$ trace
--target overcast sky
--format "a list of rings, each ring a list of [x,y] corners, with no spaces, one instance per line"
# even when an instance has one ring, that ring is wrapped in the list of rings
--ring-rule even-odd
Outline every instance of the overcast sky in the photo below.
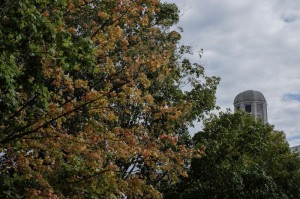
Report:
[[[184,29],[182,36],[182,42],[193,47],[195,54],[192,59],[201,63],[205,68],[207,74],[221,77],[221,82],[218,88],[217,95],[217,104],[224,110],[227,108],[233,109],[233,101],[235,96],[239,93],[246,90],[256,90],[263,93],[268,103],[268,120],[270,124],[274,125],[276,130],[281,130],[285,132],[290,146],[300,145],[300,0],[261,0],[257,1],[243,0],[167,0],[167,2],[176,3],[181,11],[181,18],[178,25]],[[201,49],[205,50],[200,60],[197,53]]]

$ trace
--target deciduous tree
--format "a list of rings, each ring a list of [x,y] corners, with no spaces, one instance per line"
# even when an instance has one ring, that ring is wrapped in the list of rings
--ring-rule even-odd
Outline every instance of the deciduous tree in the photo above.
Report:
[[[254,117],[247,113],[239,112],[234,114],[228,113],[223,113],[219,117],[215,117],[206,123],[204,129],[193,138],[197,145],[206,145],[205,156],[199,159],[193,159],[189,174],[189,178],[185,178],[166,193],[166,198],[172,198],[176,195],[179,198],[281,198],[299,198],[300,194],[299,190],[300,172],[300,160],[299,155],[291,152],[287,143],[283,132],[274,131],[272,126],[268,124],[263,124],[259,121],[255,121]]]
[[[130,198],[161,198],[159,190],[160,182],[164,181],[165,185],[174,183],[180,175],[185,176],[190,157],[201,154],[202,150],[195,150],[189,145],[188,128],[195,119],[201,119],[204,114],[214,108],[216,86],[219,78],[205,76],[203,67],[192,63],[183,56],[190,48],[177,46],[181,35],[169,27],[178,21],[178,8],[173,4],[168,4],[155,0],[33,0],[12,1],[8,0],[0,6],[0,148],[2,152],[0,180],[0,198],[7,198],[109,198],[126,196]],[[187,82],[191,88],[184,93],[181,88]]]

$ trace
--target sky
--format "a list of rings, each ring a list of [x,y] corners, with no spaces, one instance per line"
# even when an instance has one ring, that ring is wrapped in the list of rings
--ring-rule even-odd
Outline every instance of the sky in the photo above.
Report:
[[[300,145],[300,10],[300,1],[296,0],[261,0],[257,1],[245,0],[168,0],[165,2],[176,3],[181,12],[180,22],[173,28],[182,27],[184,31],[182,34],[182,43],[192,46],[195,53],[190,59],[203,65],[207,75],[212,76],[212,75],[221,77],[221,81],[218,87],[217,94],[217,104],[223,111],[229,108],[233,111],[233,101],[235,96],[239,93],[246,90],[256,90],[262,92],[266,99],[268,104],[268,122],[275,126],[275,130],[284,131],[290,146]],[[202,49],[204,51],[200,60],[198,52]]]

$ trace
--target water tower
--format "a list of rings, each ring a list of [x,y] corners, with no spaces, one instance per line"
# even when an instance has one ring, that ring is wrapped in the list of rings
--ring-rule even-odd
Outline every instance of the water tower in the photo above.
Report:
[[[256,119],[261,119],[264,124],[268,123],[267,118],[267,103],[265,98],[261,92],[252,90],[248,90],[243,92],[242,92],[237,95],[234,100],[234,110],[236,111],[240,110],[245,111],[254,115]]]

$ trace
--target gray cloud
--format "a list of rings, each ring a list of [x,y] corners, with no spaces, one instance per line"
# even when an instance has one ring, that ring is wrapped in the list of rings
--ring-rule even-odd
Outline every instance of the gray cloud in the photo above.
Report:
[[[292,145],[300,144],[300,103],[288,94],[296,94],[300,93],[300,69],[299,65],[300,61],[300,49],[298,45],[300,42],[299,31],[300,33],[300,22],[299,17],[300,1],[288,0],[283,1],[279,0],[262,0],[258,1],[242,0],[237,1],[235,0],[168,0],[168,2],[175,2],[182,11],[182,15],[181,20],[178,26],[183,27],[184,31],[182,35],[183,43],[190,44],[194,48],[195,52],[203,47],[204,51],[203,57],[199,60],[197,55],[190,57],[195,61],[202,63],[206,70],[207,74],[212,75],[220,76],[222,79],[217,92],[217,103],[224,110],[227,108],[233,108],[232,102],[236,94],[245,90],[251,89],[261,91],[266,97],[268,104],[268,112],[269,122],[274,125],[276,130],[282,130],[286,133],[288,141]]]

